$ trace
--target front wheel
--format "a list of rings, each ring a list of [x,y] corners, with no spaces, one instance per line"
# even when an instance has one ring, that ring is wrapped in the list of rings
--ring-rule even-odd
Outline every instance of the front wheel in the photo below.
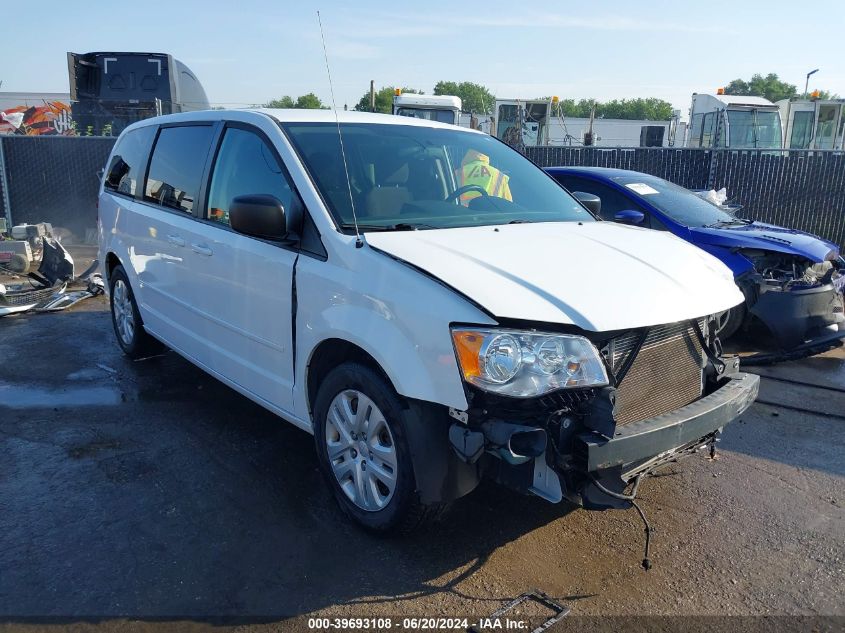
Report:
[[[744,321],[746,314],[745,304],[743,303],[716,315],[716,335],[724,342],[736,333]]]
[[[410,532],[437,515],[442,506],[421,504],[417,490],[411,457],[403,424],[405,416],[412,415],[386,380],[371,368],[357,363],[344,363],[330,372],[318,389],[314,410],[314,425],[316,448],[320,467],[343,511],[364,528],[377,533]]]

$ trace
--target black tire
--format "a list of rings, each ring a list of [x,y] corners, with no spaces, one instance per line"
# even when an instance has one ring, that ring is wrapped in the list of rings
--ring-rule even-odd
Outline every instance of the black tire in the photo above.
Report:
[[[405,428],[408,416],[414,415],[403,403],[390,384],[377,372],[363,364],[350,362],[338,366],[329,373],[318,388],[314,408],[314,434],[319,467],[343,512],[355,522],[370,532],[378,534],[406,534],[415,530],[439,516],[445,504],[422,504],[417,490],[408,438]],[[326,430],[329,410],[336,397],[349,389],[359,392],[368,398],[378,407],[389,429],[396,456],[396,481],[392,496],[385,506],[378,510],[365,510],[351,500],[343,490],[329,460]]]
[[[745,319],[747,312],[744,302],[728,310],[726,315],[723,320],[721,327],[717,329],[716,334],[722,342],[726,341],[736,333],[742,325]]]
[[[8,269],[15,273],[24,274],[28,272],[30,264],[26,257],[19,254],[13,254],[7,266]]]
[[[146,332],[126,273],[122,266],[118,265],[111,272],[109,276],[111,320],[116,338],[119,346],[126,355],[134,360],[160,354],[165,350],[164,345]],[[116,316],[115,301],[115,292],[117,288],[119,295],[123,295],[125,288],[125,295],[129,305],[134,325],[131,336],[127,336],[126,331],[122,332],[118,322],[120,318]]]

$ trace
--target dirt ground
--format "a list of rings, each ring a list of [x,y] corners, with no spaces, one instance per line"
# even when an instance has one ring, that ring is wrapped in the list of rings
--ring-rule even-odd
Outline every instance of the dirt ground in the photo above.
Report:
[[[405,616],[437,616],[472,619],[488,614],[528,590],[541,590],[573,610],[566,620],[583,630],[590,616],[658,616],[656,628],[676,629],[681,621],[667,616],[756,616],[725,620],[731,628],[774,623],[827,630],[845,627],[845,354],[842,350],[765,369],[759,402],[726,430],[716,461],[699,455],[667,468],[640,488],[642,505],[654,528],[651,571],[642,570],[643,527],[634,511],[589,512],[518,495],[488,484],[457,503],[435,528],[409,538],[382,540],[367,535],[344,520],[317,471],[312,437],[281,421],[173,354],[136,363],[123,358],[115,344],[105,300],[99,296],[62,313],[17,315],[0,319],[0,630],[74,625],[79,630],[213,629],[308,629],[308,617],[393,617],[392,630],[399,630]],[[838,616],[819,621],[793,617]],[[710,618],[708,631],[724,620]]]

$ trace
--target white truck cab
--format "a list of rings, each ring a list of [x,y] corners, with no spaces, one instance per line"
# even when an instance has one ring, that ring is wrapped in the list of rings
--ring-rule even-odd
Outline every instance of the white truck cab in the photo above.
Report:
[[[628,507],[612,494],[662,464],[714,442],[721,429],[748,407],[757,394],[757,377],[739,373],[737,362],[720,357],[713,316],[743,301],[729,270],[712,256],[666,233],[604,222],[521,154],[486,134],[417,118],[348,112],[308,110],[203,111],[159,117],[132,124],[121,134],[109,159],[99,198],[99,238],[117,343],[135,359],[167,346],[245,396],[313,435],[319,464],[343,511],[374,532],[411,529],[487,477],[556,503],[566,497],[588,508]]]
[[[394,95],[393,104],[393,115],[416,118],[455,125],[459,125],[462,102],[459,97],[446,95],[424,95],[413,93],[404,93],[398,92]]]
[[[718,94],[693,93],[690,110],[690,121],[687,131],[686,147],[727,147],[733,149],[750,149],[755,148],[776,150],[783,148],[782,128],[780,111],[777,105],[762,97]]]

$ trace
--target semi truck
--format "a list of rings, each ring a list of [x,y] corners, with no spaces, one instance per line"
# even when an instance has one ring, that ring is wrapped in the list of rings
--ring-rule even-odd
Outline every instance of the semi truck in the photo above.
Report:
[[[845,100],[793,99],[776,101],[784,126],[784,147],[790,149],[845,149]]]
[[[459,126],[462,103],[460,97],[445,95],[424,95],[413,93],[403,93],[397,89],[393,101],[393,114],[396,115],[436,121]]]
[[[202,84],[187,66],[169,54],[132,52],[100,52],[78,53],[68,52],[67,56],[72,114],[78,135],[117,135],[131,123],[158,115],[209,109],[209,103]]]
[[[783,149],[781,115],[778,106],[765,98],[754,96],[726,95],[721,90],[714,94],[693,93],[690,110],[690,119],[685,146],[690,147],[728,147],[732,149],[760,148],[765,149]]]

